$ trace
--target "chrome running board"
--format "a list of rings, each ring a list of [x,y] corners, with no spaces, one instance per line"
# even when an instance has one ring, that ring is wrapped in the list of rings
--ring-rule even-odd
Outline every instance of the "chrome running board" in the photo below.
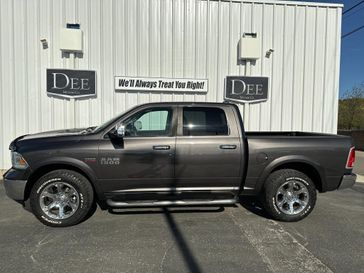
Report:
[[[207,205],[232,205],[236,203],[238,201],[235,199],[231,199],[211,200],[187,200],[189,201],[183,200],[178,200],[168,201],[170,200],[162,201],[134,201],[128,202],[114,201],[110,199],[107,199],[107,204],[111,207],[153,207],[176,206],[187,206],[194,205],[192,206]]]
[[[237,187],[163,187],[159,188],[135,188],[122,190],[114,191],[114,193],[130,193],[149,192],[187,192],[204,191],[208,192],[215,191],[237,191],[241,188]]]

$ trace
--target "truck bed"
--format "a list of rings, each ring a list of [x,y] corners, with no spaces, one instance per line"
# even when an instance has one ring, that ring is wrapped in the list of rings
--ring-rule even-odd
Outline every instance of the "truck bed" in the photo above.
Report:
[[[293,137],[319,137],[336,138],[341,137],[345,138],[345,136],[338,135],[332,134],[321,133],[311,132],[291,131],[247,131],[249,132],[245,132],[245,134],[248,138],[251,137],[286,137],[284,136]]]
[[[296,161],[301,163],[302,171],[310,165],[314,166],[313,173],[322,180],[322,186],[318,191],[323,192],[336,189],[339,185],[343,173],[348,172],[345,168],[347,158],[349,150],[353,145],[351,138],[346,136],[320,133],[300,132],[296,131],[288,132],[245,132],[245,136],[247,140],[248,153],[248,166],[244,189],[247,193],[251,189],[257,190],[261,188],[263,182],[268,174],[274,170],[274,166],[279,165],[289,169],[291,163]]]

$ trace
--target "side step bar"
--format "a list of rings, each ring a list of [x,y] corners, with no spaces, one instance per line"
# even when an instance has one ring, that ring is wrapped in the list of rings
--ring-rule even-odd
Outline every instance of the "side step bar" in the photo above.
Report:
[[[149,201],[141,202],[126,202],[114,201],[110,199],[107,199],[107,204],[111,207],[153,207],[174,206],[188,206],[192,205],[196,206],[201,205],[232,205],[236,203],[238,201],[235,199],[231,199],[211,200],[201,200],[197,201],[197,200],[186,201],[182,200],[166,201],[157,201],[147,202]]]

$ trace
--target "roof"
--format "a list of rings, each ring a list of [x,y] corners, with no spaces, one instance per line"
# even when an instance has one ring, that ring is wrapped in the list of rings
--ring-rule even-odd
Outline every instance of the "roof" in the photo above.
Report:
[[[144,103],[137,106],[148,105],[230,105],[234,103],[226,102],[192,102],[194,101],[189,102],[183,101],[179,101],[181,102],[158,102]]]
[[[233,1],[225,0],[221,0],[224,2],[237,2],[248,3],[267,4],[287,5],[303,6],[318,7],[326,7],[339,8],[343,8],[344,5],[340,3],[328,3],[314,2],[294,1],[274,0],[246,0],[248,1],[242,0],[231,0]]]

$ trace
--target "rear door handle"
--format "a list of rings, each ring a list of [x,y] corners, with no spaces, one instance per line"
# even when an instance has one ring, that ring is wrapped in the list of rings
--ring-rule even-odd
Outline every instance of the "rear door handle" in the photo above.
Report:
[[[237,145],[230,145],[226,144],[224,145],[220,145],[220,149],[236,149],[237,147]]]
[[[170,146],[168,145],[156,145],[152,147],[154,148],[152,149],[157,150],[170,150]]]

